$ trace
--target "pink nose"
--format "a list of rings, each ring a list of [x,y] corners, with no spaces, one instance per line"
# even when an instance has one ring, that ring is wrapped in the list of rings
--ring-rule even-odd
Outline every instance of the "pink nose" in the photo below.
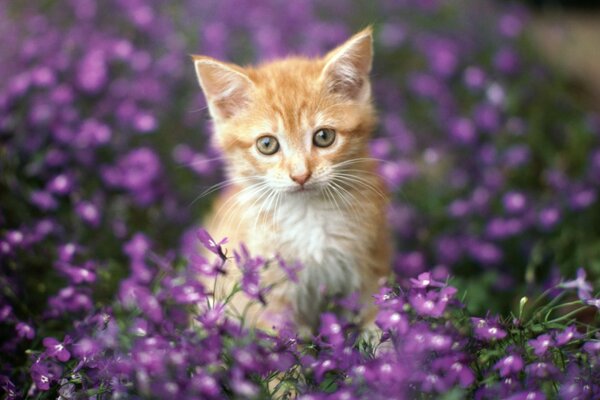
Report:
[[[311,175],[311,173],[312,172],[308,171],[301,174],[296,174],[294,175],[290,174],[290,178],[294,181],[300,185],[304,185]]]

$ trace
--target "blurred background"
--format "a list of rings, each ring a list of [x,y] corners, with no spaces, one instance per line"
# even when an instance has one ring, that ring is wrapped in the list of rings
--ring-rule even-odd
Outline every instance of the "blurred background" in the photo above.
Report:
[[[584,266],[596,283],[600,277],[600,210],[597,203],[600,180],[600,120],[594,111],[600,108],[600,12],[595,1],[532,1],[525,3],[483,1],[387,0],[372,2],[348,1],[183,1],[175,3],[152,0],[68,0],[0,3],[0,216],[1,301],[12,308],[17,320],[62,322],[111,302],[120,280],[129,274],[132,237],[143,238],[142,244],[174,261],[190,251],[189,234],[200,222],[215,195],[199,197],[210,186],[223,180],[218,151],[210,146],[211,126],[203,99],[188,54],[204,54],[242,64],[298,53],[320,55],[368,24],[374,25],[376,53],[373,80],[380,121],[372,146],[373,156],[382,159],[381,171],[394,195],[390,216],[395,235],[394,269],[400,282],[429,269],[440,279],[449,276],[460,289],[473,312],[514,310],[520,295],[538,293]]]

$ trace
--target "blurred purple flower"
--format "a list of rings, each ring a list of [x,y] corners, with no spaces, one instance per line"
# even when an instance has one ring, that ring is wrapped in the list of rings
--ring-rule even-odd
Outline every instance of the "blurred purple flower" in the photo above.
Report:
[[[506,377],[510,375],[513,375],[521,371],[522,371],[524,364],[523,360],[520,356],[515,354],[511,354],[501,359],[495,364],[494,369],[498,370],[501,377]]]
[[[460,143],[464,143],[468,144],[473,143],[477,135],[475,127],[471,120],[466,118],[458,118],[453,120],[450,124],[449,132],[451,137]]]
[[[42,363],[36,362],[30,369],[30,373],[33,381],[37,389],[44,391],[50,390],[51,377],[50,372]]]
[[[197,320],[207,329],[212,329],[222,324],[226,318],[225,313],[225,304],[221,303],[216,303],[209,307],[204,307],[204,310],[198,315]]]
[[[526,373],[533,377],[542,378],[542,379],[547,378],[552,378],[558,373],[558,369],[552,364],[545,362],[535,362],[526,366],[526,370],[525,368]]]
[[[101,216],[99,210],[92,202],[82,201],[76,205],[76,211],[83,221],[89,224],[94,227],[96,227],[99,225]]]
[[[583,348],[588,354],[593,355],[599,355],[600,353],[600,340],[593,340],[586,342],[583,346]]]
[[[464,72],[464,78],[465,83],[469,88],[473,89],[477,89],[482,87],[486,81],[486,74],[483,69],[477,66],[471,66],[466,68]]]
[[[295,283],[298,283],[298,273],[303,269],[303,265],[298,261],[291,263],[287,263],[281,256],[277,255],[276,258],[278,265],[284,272],[289,280]]]
[[[234,256],[237,266],[242,272],[241,289],[249,297],[265,304],[265,300],[264,296],[268,288],[260,288],[260,270],[265,266],[265,260],[260,257],[251,257],[246,247],[242,244],[239,252],[234,250]],[[220,249],[220,245],[216,244],[212,240],[212,243]]]
[[[529,340],[528,344],[533,348],[534,352],[537,356],[541,356],[546,353],[549,347],[554,345],[554,342],[551,336],[547,334],[542,334],[535,339]]]
[[[573,325],[566,327],[562,332],[555,333],[554,339],[556,346],[562,346],[567,344],[571,342],[572,340],[577,339],[581,336],[577,331],[576,327]]]
[[[503,197],[503,204],[506,211],[513,214],[522,212],[526,208],[527,202],[525,196],[519,192],[514,191],[506,193]]]
[[[402,334],[406,333],[408,329],[408,321],[406,317],[398,311],[390,310],[382,310],[377,314],[376,321],[377,326],[383,330],[393,330],[397,331]]]
[[[80,359],[87,358],[92,358],[101,351],[101,347],[99,343],[95,340],[91,338],[84,337],[77,342],[73,344],[72,348],[74,353],[76,357]]]
[[[34,328],[30,325],[26,323],[22,322],[18,322],[15,327],[17,334],[18,337],[22,339],[27,339],[32,340],[35,336],[35,332]]]
[[[560,220],[560,216],[561,218],[560,212],[557,208],[553,207],[549,207],[544,209],[540,211],[538,215],[538,219],[540,226],[544,229],[550,229],[556,225]]]
[[[505,330],[501,329],[496,320],[494,319],[471,318],[473,325],[475,337],[481,340],[486,341],[500,340],[506,337],[507,333]]]
[[[342,323],[339,321],[337,316],[331,313],[323,313],[320,318],[320,327],[319,331],[322,336],[332,345],[337,347],[343,344],[345,340],[344,335],[344,331]]]
[[[190,257],[190,268],[200,274],[210,277],[214,277],[220,274],[225,274],[224,263],[222,259],[216,259],[211,263],[204,257],[199,254],[192,254]]]
[[[592,292],[593,288],[591,284],[586,281],[586,271],[582,268],[577,269],[577,278],[574,280],[563,282],[557,286],[564,289],[577,289],[578,297],[583,301],[592,297]]]
[[[597,192],[593,189],[580,189],[573,192],[570,197],[570,203],[572,208],[578,210],[584,209],[590,206],[596,202],[597,198]]]
[[[583,300],[584,304],[595,307],[600,310],[600,298],[589,298]]]
[[[416,312],[420,315],[425,316],[436,317],[440,317],[443,313],[445,311],[447,302],[442,300],[436,292],[429,292],[425,294],[418,293],[408,299],[410,303]]]
[[[514,394],[507,398],[507,400],[546,400],[546,396],[541,392],[535,391],[525,391],[527,392],[522,392]]]
[[[227,257],[226,257],[221,246],[227,242],[227,238],[223,238],[220,242],[216,242],[205,229],[199,229],[196,233],[197,237],[203,246],[208,250],[221,258],[221,260],[225,261]]]
[[[62,343],[56,339],[52,337],[47,337],[43,339],[43,344],[46,349],[45,353],[50,357],[55,358],[60,361],[65,362],[69,360],[72,354],[67,350],[66,345],[71,343],[70,337],[66,336]]]
[[[440,282],[432,279],[430,271],[419,274],[418,279],[411,278],[410,280],[412,288],[421,288],[436,287],[440,288],[446,286],[445,282]]]

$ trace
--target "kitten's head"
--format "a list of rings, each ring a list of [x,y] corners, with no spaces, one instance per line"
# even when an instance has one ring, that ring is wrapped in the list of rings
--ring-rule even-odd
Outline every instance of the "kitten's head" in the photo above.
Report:
[[[372,61],[372,31],[369,27],[352,37],[345,43],[319,59],[291,57],[256,67],[242,67],[202,56],[193,56],[198,79],[207,101],[210,113],[214,121],[216,144],[224,151],[231,176],[239,182],[259,182],[272,190],[280,192],[292,192],[323,188],[329,184],[336,172],[345,166],[351,169],[355,161],[367,156],[367,142],[376,119],[372,105],[369,77]]]

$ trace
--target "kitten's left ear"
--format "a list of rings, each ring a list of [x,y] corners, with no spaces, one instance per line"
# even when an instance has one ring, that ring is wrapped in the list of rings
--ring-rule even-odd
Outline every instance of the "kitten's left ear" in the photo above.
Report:
[[[327,90],[333,93],[339,94],[351,100],[362,102],[367,102],[370,98],[370,89],[369,74],[371,70],[373,56],[372,41],[372,28],[368,27],[353,36],[343,44],[330,52],[325,57],[325,65],[321,74],[321,79]]]
[[[222,62],[206,56],[192,56],[195,66],[198,81],[204,93],[212,117],[217,121],[221,121],[230,118],[243,109],[249,101],[253,84],[242,68],[236,65]]]

